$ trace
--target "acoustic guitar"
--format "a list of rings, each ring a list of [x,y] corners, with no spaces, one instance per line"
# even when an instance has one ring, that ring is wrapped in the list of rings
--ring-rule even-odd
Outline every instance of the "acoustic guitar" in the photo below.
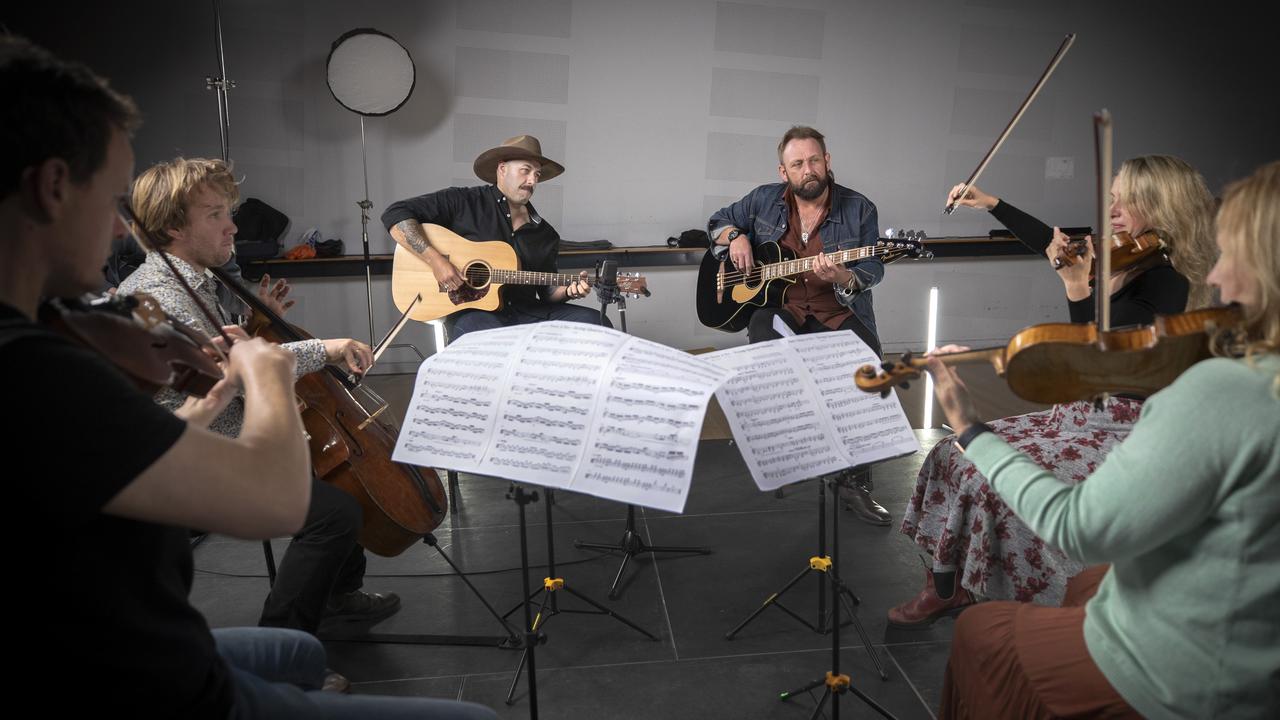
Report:
[[[432,247],[442,254],[457,268],[465,283],[461,288],[450,292],[437,281],[429,263],[398,243],[393,257],[392,278],[393,302],[402,313],[412,307],[408,317],[425,322],[444,317],[463,309],[496,310],[502,306],[500,289],[505,285],[567,286],[579,280],[580,275],[520,270],[514,247],[503,241],[471,241],[439,225],[421,224],[423,233]],[[618,272],[617,279],[618,290],[629,297],[649,295],[645,278],[638,274]],[[390,232],[398,240],[403,239],[397,227]],[[588,284],[595,284],[595,280],[588,277]],[[413,305],[419,295],[421,300]]]
[[[812,269],[813,257],[797,259],[791,251],[773,241],[752,247],[755,265],[744,272],[734,267],[730,261],[718,261],[709,250],[701,262],[696,289],[696,307],[699,320],[704,326],[736,333],[746,327],[756,307],[781,307],[788,287],[796,282],[795,277]],[[901,236],[879,240],[873,245],[832,252],[824,254],[836,263],[845,264],[872,257],[880,257],[885,264],[904,257],[919,258],[933,257],[923,244],[924,235],[909,231]]]

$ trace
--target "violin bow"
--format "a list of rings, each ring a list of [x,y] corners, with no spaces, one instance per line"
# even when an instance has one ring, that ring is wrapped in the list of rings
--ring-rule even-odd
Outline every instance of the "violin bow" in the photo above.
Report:
[[[958,204],[958,200],[964,198],[970,187],[974,184],[1031,104],[1074,42],[1076,37],[1075,33],[1069,33],[1065,38],[1039,79],[998,138],[957,194],[948,202],[943,211],[946,215],[952,214]]]
[[[1098,328],[1100,342],[1103,333],[1110,331],[1110,273],[1111,269],[1109,221],[1113,159],[1112,154],[1112,121],[1109,111],[1104,108],[1093,115],[1098,196],[1097,236],[1094,241],[1095,259],[1095,278],[1094,285],[1095,307],[1095,318]]]

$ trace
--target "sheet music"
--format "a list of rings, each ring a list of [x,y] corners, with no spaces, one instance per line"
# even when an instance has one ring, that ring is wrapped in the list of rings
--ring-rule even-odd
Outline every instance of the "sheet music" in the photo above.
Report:
[[[835,430],[818,396],[818,390],[797,352],[787,343],[794,338],[783,339],[719,351],[701,356],[727,370],[737,372],[717,392],[717,397],[754,480],[762,490],[772,490],[785,485],[843,469],[849,466],[848,460],[840,451]]]
[[[687,498],[701,425],[712,393],[724,381],[725,371],[699,358],[600,326],[562,322],[547,322],[467,334],[422,364],[393,458],[401,462],[460,470],[593,494],[625,502],[679,512]]]
[[[588,444],[588,455],[571,484],[575,490],[640,505],[681,512],[687,499],[701,428],[712,393],[724,382],[726,372],[701,358],[658,344],[634,339],[618,353],[604,383],[599,409]]]
[[[716,393],[737,442],[757,485],[765,491],[857,465],[915,452],[919,445],[894,394],[886,399],[856,389],[852,374],[861,364],[880,362],[868,345],[850,331],[799,335],[708,354],[703,357],[727,369],[740,371]]]
[[[919,443],[894,392],[885,398],[858,389],[853,381],[855,369],[867,364],[879,366],[880,360],[866,343],[851,331],[797,335],[790,343],[799,354],[811,374],[828,411],[844,452],[853,465],[865,464],[914,452],[919,449]]]

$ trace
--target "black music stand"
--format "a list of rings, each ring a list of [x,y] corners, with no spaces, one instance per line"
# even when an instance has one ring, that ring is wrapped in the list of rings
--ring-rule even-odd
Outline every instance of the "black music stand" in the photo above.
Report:
[[[609,600],[620,598],[619,584],[632,558],[643,553],[657,553],[661,552],[708,555],[712,553],[711,548],[688,546],[663,546],[649,545],[637,531],[635,506],[628,503],[626,525],[621,539],[615,544],[574,541],[575,548],[599,550],[622,553],[623,557],[608,594]],[[620,331],[627,334],[625,294],[620,291],[616,281],[616,262],[605,260],[598,264],[596,270],[596,292],[601,304],[600,308],[601,326],[606,321],[608,304],[615,304],[619,307]]]
[[[770,607],[776,607],[816,633],[838,635],[839,627],[852,624],[858,633],[862,642],[882,680],[887,680],[888,676],[875,651],[872,643],[854,609],[861,601],[839,577],[834,560],[838,547],[838,536],[836,532],[836,520],[832,521],[833,546],[831,558],[826,553],[826,486],[829,481],[835,487],[836,480],[819,478],[816,483],[818,488],[818,542],[817,555],[810,557],[806,567],[777,591],[770,594],[758,608],[725,635],[725,640],[733,640],[738,633]],[[818,581],[818,602],[815,622],[811,622],[780,602],[780,597],[812,573],[816,573]],[[832,585],[830,614],[826,608],[826,585],[829,578]],[[833,503],[833,518],[838,517],[839,505],[838,490],[832,489],[836,494]],[[850,618],[846,621],[840,621],[839,608],[843,601]]]
[[[858,689],[849,676],[839,672],[840,652],[840,629],[843,624],[840,620],[840,609],[842,603],[859,631],[883,680],[887,680],[887,676],[881,667],[872,647],[868,644],[865,632],[858,621],[850,600],[853,595],[838,576],[839,550],[839,536],[838,532],[840,511],[838,485],[835,479],[819,480],[819,491],[823,496],[828,487],[833,495],[832,510],[832,554],[830,567],[823,573],[831,576],[831,599],[834,619],[831,624],[832,652],[831,668],[821,677],[793,690],[780,693],[779,701],[785,701],[801,693],[807,693],[821,686],[826,686],[810,718],[814,720],[822,716],[824,707],[829,699],[832,704],[832,718],[839,718],[839,697],[846,692],[851,692],[877,713],[890,720],[896,720],[892,714]],[[798,581],[798,576],[791,584]]]
[[[659,638],[636,624],[567,584],[563,578],[556,576],[555,565],[552,506],[553,490],[546,487],[547,505],[546,531],[548,562],[548,575],[544,578],[542,587],[530,593],[525,545],[525,520],[523,506],[520,500],[522,490],[518,484],[513,483],[513,491],[521,510],[521,537],[525,598],[521,604],[514,607],[502,617],[507,617],[523,606],[525,610],[526,636],[525,650],[515,671],[505,702],[509,705],[514,704],[514,694],[521,673],[527,661],[529,668],[529,681],[532,717],[536,719],[536,698],[534,674],[534,642],[546,642],[540,630],[554,616],[563,613],[608,615],[656,642]],[[556,594],[562,590],[595,608],[590,610],[560,608]],[[531,615],[530,604],[539,594],[543,596],[536,614]],[[536,492],[531,501],[537,501]]]

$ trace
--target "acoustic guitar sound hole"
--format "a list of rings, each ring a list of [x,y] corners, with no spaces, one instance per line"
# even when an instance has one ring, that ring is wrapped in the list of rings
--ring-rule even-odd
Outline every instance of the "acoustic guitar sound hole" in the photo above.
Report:
[[[491,278],[491,270],[486,264],[476,262],[467,267],[465,275],[467,284],[471,287],[479,289],[489,285]]]

